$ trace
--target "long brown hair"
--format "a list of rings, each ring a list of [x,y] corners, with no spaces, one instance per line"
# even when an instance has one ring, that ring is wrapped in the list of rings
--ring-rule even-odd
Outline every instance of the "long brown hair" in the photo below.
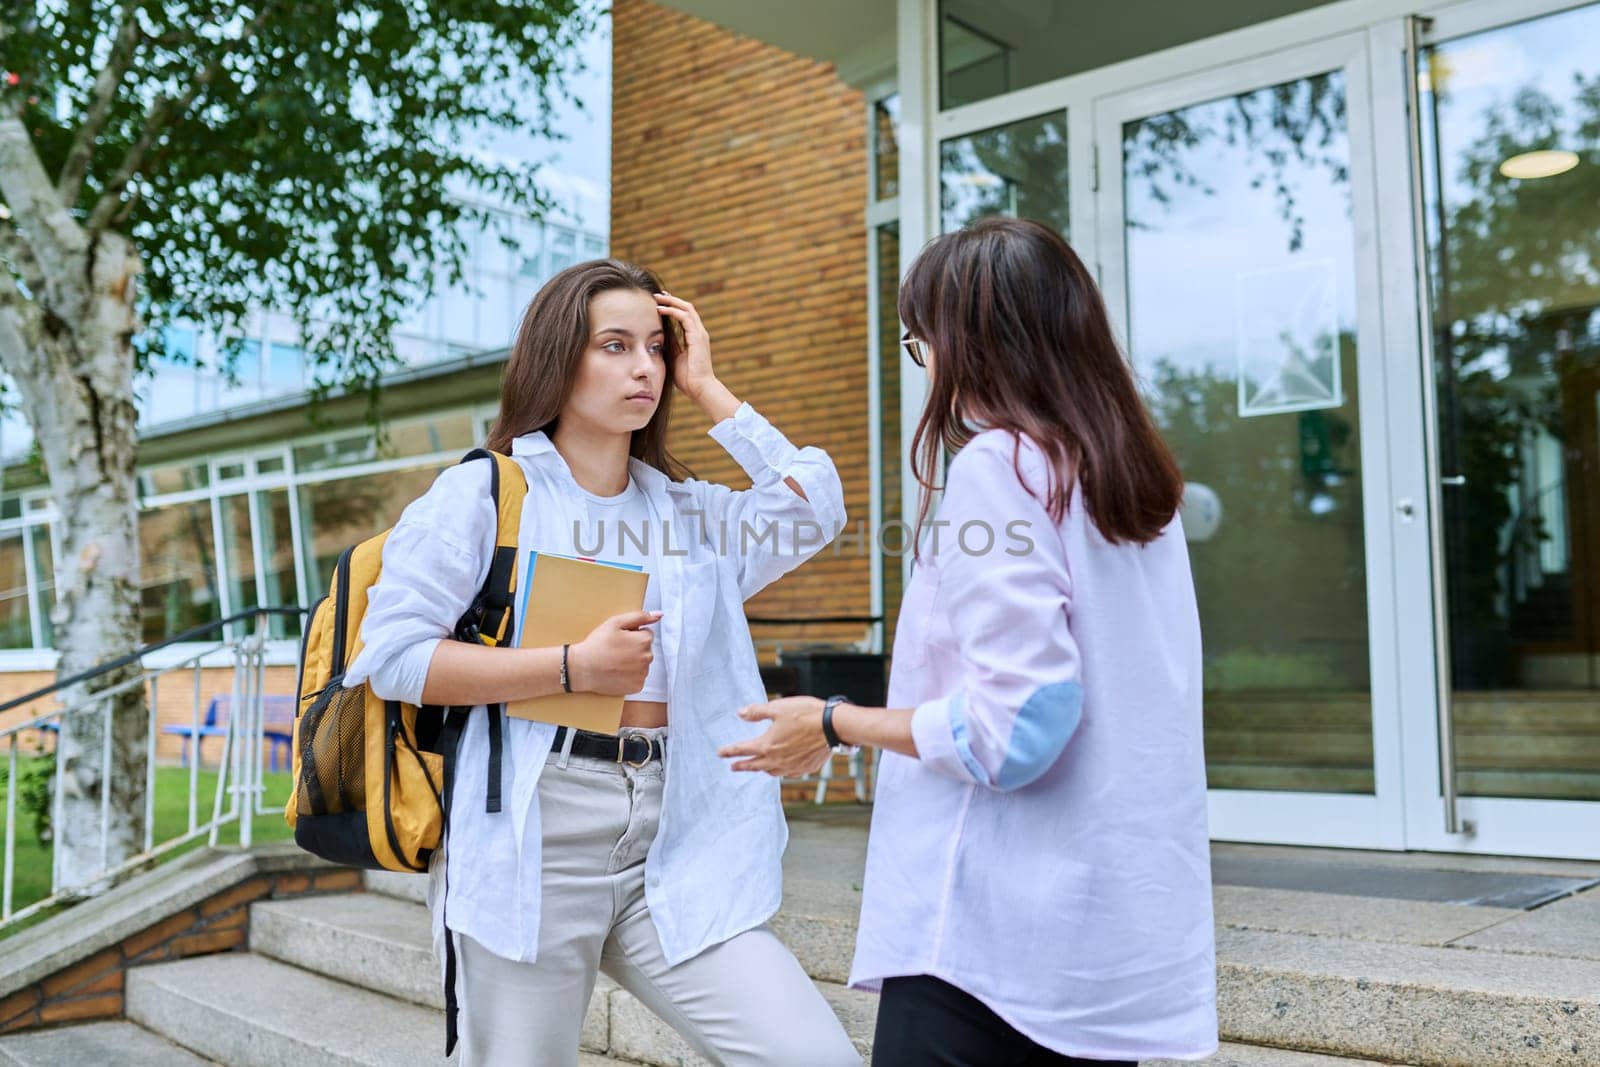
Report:
[[[660,281],[650,270],[621,260],[605,259],[580,262],[552,276],[531,300],[522,317],[502,378],[499,415],[487,438],[485,448],[509,455],[513,438],[535,431],[553,433],[573,388],[590,337],[589,304],[598,293],[621,289],[636,289],[652,295],[663,290]],[[681,343],[675,324],[663,317],[666,378],[660,401],[648,425],[633,433],[629,453],[677,481],[691,477],[691,472],[668,451],[666,444],[675,367]]]
[[[1075,478],[1091,519],[1108,542],[1147,544],[1172,521],[1185,487],[1180,469],[1140,398],[1130,368],[1116,344],[1101,295],[1083,263],[1059,234],[1037,221],[990,217],[933,240],[916,258],[899,292],[898,311],[911,334],[931,347],[932,389],[912,441],[913,471],[920,487],[917,531],[927,516],[941,444],[953,454],[976,436],[968,421],[1027,435],[1045,451],[1054,477],[1043,504],[1059,524],[1070,503]]]

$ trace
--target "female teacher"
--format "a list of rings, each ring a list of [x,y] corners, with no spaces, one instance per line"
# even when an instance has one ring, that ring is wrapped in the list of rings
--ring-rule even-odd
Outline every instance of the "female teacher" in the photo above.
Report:
[[[851,985],[881,990],[874,1067],[934,1064],[1074,1064],[1203,1057],[1216,1050],[1215,972],[1201,706],[1201,645],[1189,562],[1178,510],[1185,483],[1143,404],[1090,275],[1063,238],[1042,224],[991,218],[932,241],[910,269],[898,302],[912,360],[927,367],[932,386],[911,447],[921,493],[915,567],[901,607],[886,710],[800,696],[751,706],[740,714],[772,723],[758,738],[722,748],[735,770],[790,776],[815,772],[839,743],[882,748]],[[936,521],[927,519],[941,445],[953,455]]]

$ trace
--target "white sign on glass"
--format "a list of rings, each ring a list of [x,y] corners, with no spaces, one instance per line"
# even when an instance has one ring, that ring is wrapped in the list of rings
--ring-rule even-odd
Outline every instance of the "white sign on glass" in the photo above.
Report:
[[[1238,364],[1238,400],[1240,417],[1341,407],[1343,401],[1334,260],[1326,258],[1241,274],[1236,277],[1236,329]]]

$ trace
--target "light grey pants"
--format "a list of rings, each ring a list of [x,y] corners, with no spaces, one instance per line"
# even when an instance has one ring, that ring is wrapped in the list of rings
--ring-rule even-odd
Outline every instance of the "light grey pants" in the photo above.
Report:
[[[566,763],[553,752],[539,782],[543,855],[538,959],[529,964],[496,956],[470,938],[457,934],[461,973],[460,1062],[464,1067],[571,1067],[577,1063],[581,1026],[599,970],[604,972],[680,1033],[699,1054],[716,1063],[828,1067],[861,1064],[860,1057],[829,1006],[787,948],[765,926],[745,932],[674,967],[666,965],[644,896],[644,861],[659,822],[664,780],[660,760],[640,768],[573,756]]]

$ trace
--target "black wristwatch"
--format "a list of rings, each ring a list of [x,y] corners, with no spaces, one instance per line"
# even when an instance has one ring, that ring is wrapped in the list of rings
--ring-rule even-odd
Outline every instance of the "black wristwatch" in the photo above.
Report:
[[[844,744],[833,727],[832,719],[834,708],[840,704],[854,703],[845,695],[835,695],[826,699],[822,714],[822,729],[827,743],[837,752],[844,754],[852,754],[856,751],[858,746]]]

